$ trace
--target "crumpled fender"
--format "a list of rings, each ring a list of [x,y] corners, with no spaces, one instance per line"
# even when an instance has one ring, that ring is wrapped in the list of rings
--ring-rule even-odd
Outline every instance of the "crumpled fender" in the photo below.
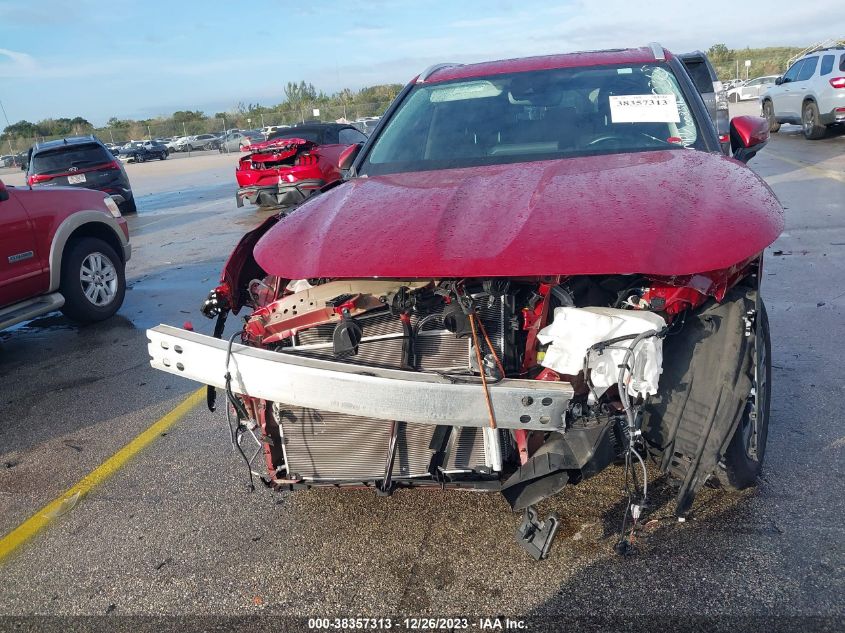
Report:
[[[660,391],[644,409],[642,431],[651,451],[659,458],[661,469],[682,480],[677,499],[677,512],[680,517],[687,512],[696,493],[713,473],[740,421],[751,386],[750,338],[745,335],[745,315],[755,307],[757,290],[739,286],[727,292],[723,303],[709,302],[700,312],[688,316],[682,331],[668,338],[664,348],[664,360]]]
[[[233,313],[237,314],[244,303],[243,292],[249,279],[266,277],[266,272],[258,265],[253,256],[253,250],[255,245],[261,237],[281,219],[282,214],[277,214],[269,217],[256,228],[244,235],[231,253],[224,266],[221,275],[221,286],[217,288],[217,293],[224,292],[228,295],[225,298]]]

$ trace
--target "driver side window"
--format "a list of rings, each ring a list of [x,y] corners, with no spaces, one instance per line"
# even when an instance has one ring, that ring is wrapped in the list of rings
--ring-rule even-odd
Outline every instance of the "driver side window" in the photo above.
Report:
[[[795,81],[805,60],[799,60],[789,68],[783,77],[783,83],[786,83]]]

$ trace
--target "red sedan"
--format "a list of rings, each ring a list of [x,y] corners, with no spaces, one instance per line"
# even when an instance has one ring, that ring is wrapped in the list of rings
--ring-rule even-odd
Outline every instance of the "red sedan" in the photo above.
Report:
[[[351,146],[366,141],[366,136],[352,125],[315,123],[277,130],[266,141],[253,144],[243,149],[249,153],[240,159],[236,172],[236,177],[239,188],[236,194],[236,200],[239,207],[246,201],[262,207],[286,207],[300,203],[315,191],[326,185],[339,180],[341,176],[339,165],[343,152]]]

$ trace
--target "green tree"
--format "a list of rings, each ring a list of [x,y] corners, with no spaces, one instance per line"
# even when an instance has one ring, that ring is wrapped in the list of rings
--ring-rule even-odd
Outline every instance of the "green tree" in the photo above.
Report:
[[[284,89],[286,100],[290,107],[298,112],[300,116],[300,120],[304,122],[306,118],[305,112],[307,107],[310,107],[317,98],[317,92],[313,85],[301,80],[298,84],[294,82],[288,82]]]
[[[4,129],[3,134],[4,138],[27,137],[34,137],[39,134],[36,124],[34,124],[25,120],[22,120],[14,124],[8,126]]]
[[[175,122],[180,123],[186,123],[196,121],[203,121],[206,117],[202,111],[189,111],[177,111],[173,113],[172,117]]]
[[[725,45],[721,43],[718,43],[711,46],[707,51],[708,56],[714,64],[728,61],[733,58],[734,52]]]

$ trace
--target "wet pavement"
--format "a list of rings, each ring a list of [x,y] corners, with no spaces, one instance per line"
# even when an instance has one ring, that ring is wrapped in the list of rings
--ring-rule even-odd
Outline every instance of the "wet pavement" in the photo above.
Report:
[[[734,495],[707,488],[697,498],[691,519],[682,525],[672,519],[672,482],[657,478],[650,524],[633,556],[621,558],[613,550],[623,510],[621,469],[614,467],[542,504],[541,513],[557,511],[563,522],[549,561],[534,563],[514,544],[513,533],[519,521],[497,494],[405,490],[385,499],[368,492],[316,491],[286,494],[247,490],[244,465],[232,452],[222,416],[198,408],[0,566],[0,614],[122,614],[471,615],[523,615],[540,621],[596,614],[636,616],[827,616],[840,624],[845,616],[845,499],[843,495],[845,430],[838,416],[844,343],[841,338],[845,292],[845,134],[809,143],[795,126],[786,126],[750,164],[768,181],[788,211],[786,233],[767,251],[764,288],[773,336],[773,407],[765,472],[758,488]],[[139,165],[131,171],[140,213],[130,220],[134,253],[127,272],[130,287],[119,315],[106,323],[80,328],[53,314],[0,334],[0,534],[7,531],[62,492],[177,404],[196,385],[149,369],[144,329],[154,324],[192,322],[199,332],[212,330],[197,310],[236,239],[267,215],[234,205],[233,156],[209,156],[178,162]]]

